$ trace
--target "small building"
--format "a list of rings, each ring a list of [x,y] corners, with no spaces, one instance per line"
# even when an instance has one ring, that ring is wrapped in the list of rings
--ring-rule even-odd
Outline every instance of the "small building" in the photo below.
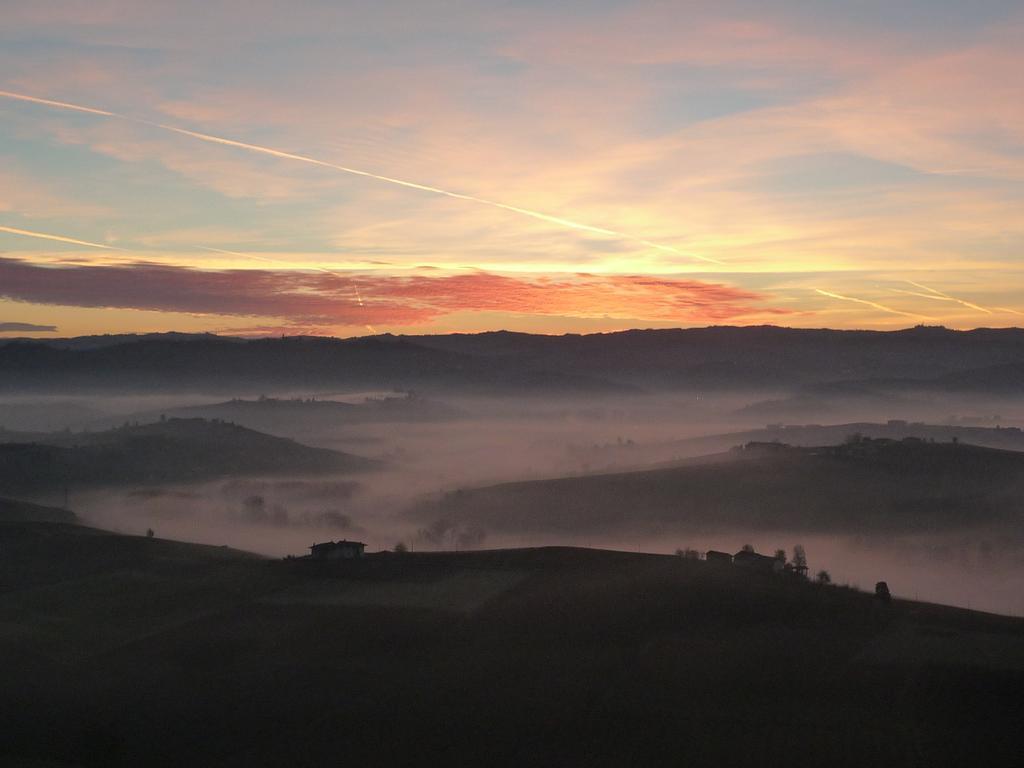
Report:
[[[733,556],[728,553],[717,551],[712,551],[710,550],[706,552],[705,560],[710,563],[716,563],[728,565],[733,563]]]
[[[806,579],[808,575],[808,566],[805,564],[785,563],[783,569],[785,573],[794,575]]]
[[[774,557],[760,554],[753,551],[744,549],[732,556],[732,564],[742,567],[773,572],[783,571],[784,566],[783,561]]]
[[[310,548],[310,558],[317,560],[342,560],[357,559],[363,557],[366,545],[361,542],[342,540],[314,544]]]

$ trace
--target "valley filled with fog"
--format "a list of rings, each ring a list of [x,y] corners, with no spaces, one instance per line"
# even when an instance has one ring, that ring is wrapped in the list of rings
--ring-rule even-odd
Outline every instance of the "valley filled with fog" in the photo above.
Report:
[[[896,595],[1017,615],[1024,614],[1024,519],[984,513],[988,500],[975,498],[976,514],[931,519],[927,513],[888,529],[869,522],[872,478],[864,477],[864,519],[831,516],[827,506],[815,508],[813,524],[797,525],[785,516],[748,525],[719,514],[711,497],[698,515],[670,497],[635,507],[629,491],[617,497],[615,523],[589,518],[587,509],[527,500],[530,508],[507,514],[486,499],[453,509],[449,500],[482,489],[532,481],[543,496],[545,481],[685,469],[690,473],[734,459],[734,448],[749,443],[821,446],[842,444],[854,435],[898,441],[916,437],[940,445],[954,441],[1003,450],[1024,450],[1024,414],[1010,397],[905,392],[896,403],[834,396],[805,403],[794,391],[688,391],[574,395],[562,393],[491,396],[435,389],[428,394],[352,387],[348,392],[286,389],[226,397],[222,392],[57,394],[46,397],[13,392],[0,399],[0,438],[4,443],[57,442],[80,451],[80,443],[142,438],[148,425],[182,424],[183,441],[198,420],[239,427],[371,462],[356,468],[303,470],[304,465],[275,465],[274,447],[259,473],[237,466],[211,469],[210,476],[93,482],[70,480],[22,493],[35,502],[71,508],[86,524],[136,535],[151,529],[160,537],[227,546],[277,557],[305,554],[312,543],[345,538],[366,542],[370,550],[392,549],[399,543],[415,551],[567,545],[662,553],[684,549],[737,551],[746,543],[765,553],[805,546],[812,574],[826,569],[834,582],[871,590],[876,581],[887,580]],[[805,500],[796,492],[778,502],[799,511]],[[547,522],[529,519],[534,508],[542,508]],[[671,493],[686,497],[689,479]]]

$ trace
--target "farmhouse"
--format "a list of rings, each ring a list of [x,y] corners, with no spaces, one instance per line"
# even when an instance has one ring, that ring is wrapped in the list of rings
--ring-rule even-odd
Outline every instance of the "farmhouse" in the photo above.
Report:
[[[782,561],[773,557],[759,554],[751,550],[744,549],[734,555],[732,559],[733,564],[743,567],[774,572],[783,570],[784,565]]]
[[[705,560],[710,563],[731,564],[734,558],[729,553],[710,550],[706,552]]]
[[[310,558],[317,560],[344,560],[362,558],[366,545],[360,542],[342,540],[314,544],[310,548]]]

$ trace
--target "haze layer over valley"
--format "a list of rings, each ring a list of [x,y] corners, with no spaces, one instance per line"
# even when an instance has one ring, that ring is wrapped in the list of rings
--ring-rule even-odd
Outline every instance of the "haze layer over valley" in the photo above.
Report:
[[[131,533],[153,529],[162,535],[194,542],[230,545],[277,556],[299,553],[319,539],[356,538],[379,550],[401,544],[419,550],[565,544],[670,553],[680,548],[736,550],[747,542],[766,552],[803,543],[814,562],[842,582],[865,586],[888,577],[896,594],[1010,613],[1023,613],[1024,529],[1016,504],[1022,487],[1016,452],[1024,449],[1016,360],[1024,358],[1024,332],[919,328],[894,333],[713,328],[588,336],[536,337],[519,334],[404,338],[237,340],[209,336],[121,337],[2,343],[0,495],[72,509],[90,523]]]

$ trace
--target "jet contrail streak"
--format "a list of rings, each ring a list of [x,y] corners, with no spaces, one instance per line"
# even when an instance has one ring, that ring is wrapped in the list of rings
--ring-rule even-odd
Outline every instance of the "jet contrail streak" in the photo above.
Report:
[[[885,312],[919,319],[934,320],[935,318],[919,314],[901,311],[872,301],[843,295],[817,288],[812,289],[822,295],[841,300],[863,304]]]
[[[123,117],[111,112],[103,110],[71,104],[69,103],[51,100],[5,91],[0,90],[0,97],[44,105],[107,117]]]
[[[947,302],[960,303],[950,297],[927,293],[902,289],[892,288],[894,289],[889,289],[891,292],[939,301]]]
[[[4,226],[0,226],[0,232],[4,232],[12,234],[42,239],[70,244],[87,246],[89,247],[107,250],[123,250],[112,246],[61,236]]]
[[[992,311],[973,303],[960,299],[922,284],[912,281],[906,280],[907,283],[923,290],[927,291],[935,297],[940,297],[943,299],[955,302],[967,307],[983,312],[987,314],[992,314]]]
[[[698,254],[684,252],[673,247],[615,230],[599,227],[488,199],[447,190],[332,163],[307,156],[212,135],[103,110],[0,90],[0,97],[93,114],[149,126],[195,139],[322,167],[407,188],[496,208],[567,228],[631,241],[660,251],[687,258],[692,258],[715,264],[722,265],[721,261]]]

